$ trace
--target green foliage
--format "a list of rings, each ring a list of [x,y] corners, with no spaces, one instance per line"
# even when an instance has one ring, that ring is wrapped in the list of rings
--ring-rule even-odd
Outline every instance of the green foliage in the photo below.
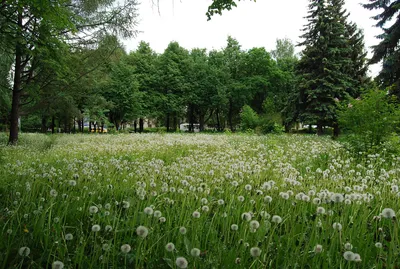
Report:
[[[397,103],[384,91],[373,90],[366,94],[360,99],[351,99],[348,104],[344,101],[339,113],[339,124],[343,131],[348,134],[346,140],[349,142],[356,152],[360,151],[367,152],[381,149],[384,143],[389,141],[392,134],[398,129],[400,121],[400,114]]]
[[[244,106],[243,106],[241,114],[240,112],[241,123],[241,127],[242,131],[245,131],[249,129],[254,130],[257,126],[259,123],[259,118],[257,114],[250,106],[246,105]]]
[[[231,10],[232,8],[237,6],[236,2],[235,0],[213,0],[212,4],[208,7],[208,10],[206,14],[208,20],[211,20],[211,17],[216,14],[222,15],[222,11],[225,10]],[[256,1],[254,0],[253,0],[254,2]],[[237,1],[241,1],[239,0],[238,0]]]
[[[400,53],[398,46],[400,39],[400,8],[399,10],[400,0],[368,0],[369,3],[362,6],[370,10],[380,10],[380,13],[373,17],[377,21],[376,26],[382,29],[383,33],[377,36],[381,40],[379,44],[373,46],[373,55],[370,61],[371,65],[383,61],[382,69],[376,79],[382,87],[390,87],[391,93],[400,98]],[[387,23],[393,23],[390,25]]]

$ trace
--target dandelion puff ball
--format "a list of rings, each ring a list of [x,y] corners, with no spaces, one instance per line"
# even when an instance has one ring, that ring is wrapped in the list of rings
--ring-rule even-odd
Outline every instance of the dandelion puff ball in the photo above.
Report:
[[[282,218],[280,216],[276,215],[274,215],[271,220],[273,222],[278,224],[282,222]]]
[[[192,248],[194,249],[191,249],[190,253],[193,257],[197,257],[200,256],[200,252],[201,253],[200,249],[196,248]]]
[[[188,264],[187,260],[183,257],[178,257],[176,260],[176,264],[178,268],[184,269],[187,268]]]
[[[30,248],[28,247],[21,247],[18,252],[19,255],[23,257],[28,256],[30,253]]]
[[[385,210],[384,208],[381,214],[384,218],[391,219],[395,217],[395,211],[393,209],[389,208],[385,208]]]
[[[180,226],[179,231],[182,235],[185,235],[187,233],[187,229],[185,227],[181,227]]]
[[[378,242],[376,242],[375,245],[376,248],[382,248],[382,243]]]
[[[249,224],[251,228],[255,230],[259,228],[260,226],[259,222],[256,220],[252,220]]]
[[[352,250],[353,247],[352,244],[348,243],[347,242],[344,246],[345,249],[348,250]]]
[[[236,231],[237,231],[239,227],[238,226],[237,224],[232,224],[231,226],[231,230]]]
[[[155,212],[154,210],[154,217],[159,218],[163,215],[162,214],[161,211],[156,210]]]
[[[354,261],[357,262],[361,262],[362,260],[361,261],[361,257],[358,253],[354,253]]]
[[[59,261],[55,261],[54,263],[53,261],[52,268],[53,269],[63,269],[64,267],[64,266],[63,262]]]
[[[175,250],[175,245],[174,244],[170,242],[171,243],[167,243],[165,247],[165,249],[169,252],[171,252]]]
[[[92,231],[95,232],[99,232],[101,228],[100,225],[96,225],[98,224],[92,226]]]
[[[144,209],[144,213],[148,215],[153,215],[153,208],[149,207],[147,207]]]
[[[326,210],[325,212],[325,208],[321,207],[317,207],[317,211],[316,209],[317,214],[321,214],[319,215],[325,214]]]
[[[92,214],[94,214],[98,212],[98,207],[96,206],[90,206],[89,208],[89,212]]]
[[[314,252],[316,253],[320,253],[324,250],[323,249],[322,245],[317,244],[314,248]]]
[[[131,250],[131,246],[128,244],[123,244],[121,247],[121,252],[127,254],[125,253],[129,253]]]
[[[257,247],[253,247],[250,249],[250,253],[252,257],[259,257],[261,254],[261,249]]]
[[[194,219],[195,218],[200,218],[200,213],[198,211],[194,211],[192,215]]]
[[[137,235],[143,238],[145,238],[148,234],[148,229],[144,226],[138,226],[136,230]]]
[[[66,234],[65,235],[65,240],[69,241],[72,240],[73,240],[73,235],[70,233]]]
[[[339,223],[335,223],[337,222],[333,223],[332,228],[333,226],[333,229],[340,231],[342,230],[342,225]]]
[[[351,261],[355,260],[355,254],[351,251],[348,251],[344,252],[343,256],[347,261]]]

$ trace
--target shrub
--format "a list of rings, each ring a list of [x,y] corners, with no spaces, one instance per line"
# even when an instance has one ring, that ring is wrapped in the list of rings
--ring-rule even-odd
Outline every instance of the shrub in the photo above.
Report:
[[[246,131],[250,129],[253,130],[258,126],[259,122],[259,117],[257,114],[250,106],[246,105],[244,107],[243,105],[242,111],[240,115],[241,121],[241,129],[242,131]]]
[[[379,149],[383,143],[387,142],[396,129],[399,122],[399,114],[395,101],[383,91],[374,90],[365,95],[360,99],[353,99],[348,103],[342,106],[339,110],[338,117],[339,125],[345,133],[347,133],[346,139],[350,144],[354,150],[367,152],[372,150],[375,151]]]

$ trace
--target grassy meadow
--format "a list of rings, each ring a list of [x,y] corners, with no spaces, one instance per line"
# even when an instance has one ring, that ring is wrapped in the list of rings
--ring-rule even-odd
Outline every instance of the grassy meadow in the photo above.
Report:
[[[283,135],[256,136],[246,135],[162,134],[122,135],[55,135],[23,134],[18,147],[0,146],[0,268],[311,268],[400,268],[399,222],[396,217],[400,216],[400,158],[391,154],[350,154],[341,143],[315,136]],[[5,144],[6,136],[0,133],[0,143]]]

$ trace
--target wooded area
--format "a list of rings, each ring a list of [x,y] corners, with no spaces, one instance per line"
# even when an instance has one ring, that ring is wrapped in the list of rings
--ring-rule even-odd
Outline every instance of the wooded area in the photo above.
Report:
[[[2,1],[0,8],[0,113],[0,128],[10,132],[10,145],[18,141],[18,121],[21,116],[22,125],[29,131],[55,132],[58,128],[65,132],[83,132],[85,123],[89,124],[89,131],[107,126],[119,130],[125,123],[131,123],[137,131],[143,131],[143,119],[151,119],[159,126],[165,126],[167,131],[176,131],[180,122],[188,122],[192,131],[194,122],[199,124],[202,131],[206,125],[219,131],[255,128],[252,124],[244,124],[246,116],[255,113],[258,118],[256,125],[264,132],[272,131],[278,123],[287,131],[296,123],[317,125],[318,134],[322,134],[324,125],[333,127],[335,136],[339,135],[338,114],[339,104],[351,98],[356,98],[378,86],[389,87],[392,93],[398,94],[398,52],[396,48],[399,38],[400,21],[398,20],[380,36],[382,42],[374,48],[373,64],[384,59],[384,68],[374,83],[366,74],[368,68],[362,31],[348,19],[348,13],[344,8],[344,0],[322,0],[310,1],[307,25],[303,28],[303,53],[295,56],[293,43],[288,39],[277,40],[276,50],[269,51],[264,48],[242,49],[238,40],[228,36],[226,46],[220,50],[207,51],[201,48],[189,50],[172,41],[162,54],[155,53],[147,42],[141,42],[137,50],[127,53],[121,44],[120,37],[131,37],[135,34],[138,3],[134,0],[123,3],[108,0],[94,1],[90,0],[41,2],[29,0]],[[376,17],[380,28],[398,12],[399,1],[372,1],[364,6],[370,9],[384,9],[383,13]],[[214,0],[207,12],[208,19],[237,5],[234,1]]]

